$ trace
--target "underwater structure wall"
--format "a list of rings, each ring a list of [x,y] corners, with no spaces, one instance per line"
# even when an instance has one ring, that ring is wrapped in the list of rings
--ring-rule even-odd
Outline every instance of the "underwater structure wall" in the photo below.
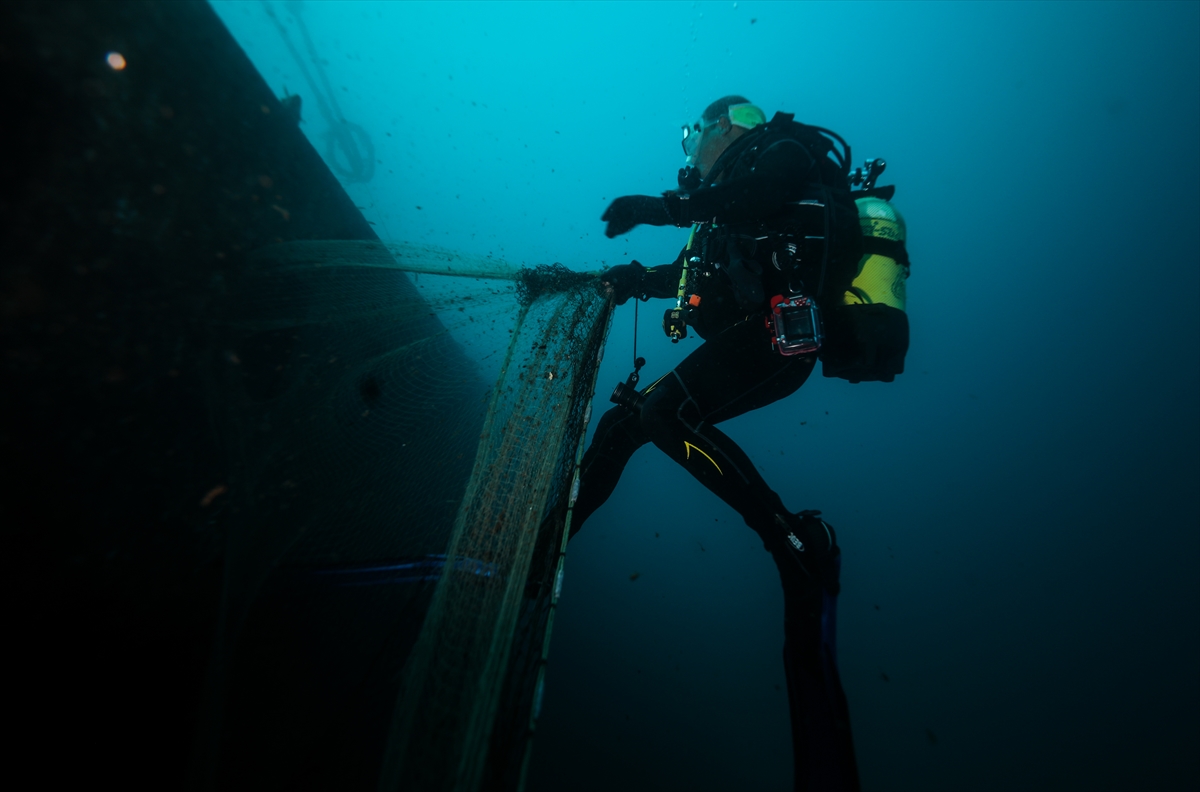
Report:
[[[422,293],[438,276],[417,283],[399,263],[406,255],[457,277],[454,253],[382,245],[299,128],[298,105],[280,103],[205,2],[7,2],[0,11],[0,59],[5,79],[2,276],[4,524],[15,541],[11,633],[23,695],[17,716],[24,727],[18,752],[61,785],[117,778],[125,788],[262,789],[517,789],[526,765],[562,562],[572,482],[610,308],[605,295],[568,277],[570,297],[544,297],[477,278],[454,294],[510,302],[509,318],[488,327],[499,345],[492,370],[476,364]]]

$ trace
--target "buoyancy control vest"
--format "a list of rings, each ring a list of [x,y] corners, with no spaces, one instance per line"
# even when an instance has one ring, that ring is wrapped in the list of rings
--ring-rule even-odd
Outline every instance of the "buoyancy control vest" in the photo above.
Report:
[[[700,306],[693,291],[698,275],[721,268],[741,309],[777,311],[779,304],[815,304],[821,310],[811,310],[811,329],[825,376],[860,381],[892,381],[902,370],[909,337],[904,282],[908,275],[904,220],[889,202],[895,187],[874,187],[874,181],[885,166],[881,159],[868,163],[866,177],[860,168],[851,173],[849,145],[832,131],[796,122],[791,114],[777,113],[771,120],[739,138],[724,152],[702,186],[752,170],[760,153],[783,138],[801,143],[815,162],[803,186],[778,216],[741,224],[701,224],[695,228],[686,253],[693,266],[685,268],[679,295],[681,307]],[[787,352],[777,337],[772,341],[786,354],[810,350],[805,345]],[[702,309],[692,313],[700,320]]]

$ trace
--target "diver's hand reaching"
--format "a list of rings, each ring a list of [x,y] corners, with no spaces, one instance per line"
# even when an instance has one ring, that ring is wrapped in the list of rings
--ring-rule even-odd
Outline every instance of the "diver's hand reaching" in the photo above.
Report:
[[[641,223],[656,226],[674,225],[674,221],[667,209],[664,197],[635,195],[619,197],[610,204],[600,219],[608,224],[604,234],[610,238],[626,233]]]
[[[632,297],[639,296],[645,271],[644,266],[635,260],[628,264],[615,266],[607,270],[600,275],[601,283],[611,290],[617,305],[622,305]]]

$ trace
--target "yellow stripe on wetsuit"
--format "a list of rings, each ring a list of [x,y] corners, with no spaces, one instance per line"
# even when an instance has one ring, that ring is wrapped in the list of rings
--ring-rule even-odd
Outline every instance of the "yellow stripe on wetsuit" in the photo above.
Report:
[[[685,450],[686,458],[690,460],[690,450],[694,449],[710,461],[722,476],[723,472],[712,457],[710,456],[698,447],[693,445],[690,443],[685,441]]]
[[[659,383],[673,372],[669,371],[661,377],[656,380],[647,387],[643,389],[642,394],[643,396],[649,394]]]

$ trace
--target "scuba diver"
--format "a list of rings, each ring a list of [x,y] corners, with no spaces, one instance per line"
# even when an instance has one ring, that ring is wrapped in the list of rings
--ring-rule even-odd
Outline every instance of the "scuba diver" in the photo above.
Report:
[[[693,330],[704,342],[675,368],[638,392],[640,357],[627,383],[619,384],[583,458],[571,522],[572,537],[612,493],[635,450],[650,442],[736,511],[759,536],[779,569],[785,598],[785,659],[797,790],[857,790],[859,786],[846,700],[837,674],[834,651],[834,612],[839,586],[840,552],[833,529],[814,511],[790,512],[736,442],[717,428],[720,423],[792,395],[804,384],[821,358],[826,376],[890,381],[901,370],[908,334],[903,308],[874,304],[854,286],[864,252],[885,254],[901,260],[907,276],[902,237],[865,246],[855,197],[891,198],[892,188],[871,189],[884,164],[880,159],[850,174],[848,146],[830,131],[798,123],[782,112],[768,123],[762,111],[742,96],[726,96],[712,103],[682,134],[687,166],[679,171],[679,188],[659,196],[626,196],[615,199],[602,216],[609,239],[641,225],[692,227],[687,244],[672,264],[648,268],[636,261],[607,269],[599,278],[620,306],[631,298],[676,298],[675,307],[665,312],[663,329],[674,343]],[[846,314],[843,303],[871,309]],[[865,184],[867,189],[851,193],[851,184]]]

